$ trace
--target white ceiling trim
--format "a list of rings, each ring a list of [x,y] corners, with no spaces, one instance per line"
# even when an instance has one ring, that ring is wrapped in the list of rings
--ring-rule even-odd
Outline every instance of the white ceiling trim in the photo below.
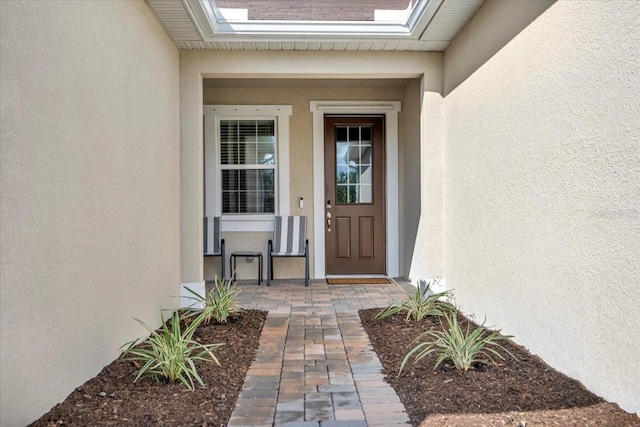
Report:
[[[285,22],[277,21],[236,22],[227,21],[218,23],[215,35],[210,38],[216,41],[231,38],[236,40],[260,38],[261,40],[282,41],[308,39],[321,37],[326,40],[364,39],[411,38],[412,34],[405,25],[394,23],[355,22],[344,22],[292,21]]]
[[[449,44],[449,41],[411,41],[387,42],[383,40],[374,42],[370,41],[344,42],[324,41],[319,41],[313,40],[313,42],[309,41],[289,42],[267,42],[261,43],[253,41],[231,42],[176,41],[175,44],[179,49],[192,50],[257,50],[280,51],[366,51],[444,51]]]
[[[259,21],[226,19],[213,0],[145,0],[176,45],[179,49],[216,50],[317,50],[366,51],[444,51],[455,36],[482,4],[485,0],[418,0],[405,22],[360,21]]]

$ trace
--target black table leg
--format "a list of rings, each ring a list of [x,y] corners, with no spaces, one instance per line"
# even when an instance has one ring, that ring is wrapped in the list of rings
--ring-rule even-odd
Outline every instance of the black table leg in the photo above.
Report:
[[[233,281],[236,282],[236,269],[237,259],[236,257],[232,255],[231,257],[232,265],[233,265],[231,274],[233,278]]]

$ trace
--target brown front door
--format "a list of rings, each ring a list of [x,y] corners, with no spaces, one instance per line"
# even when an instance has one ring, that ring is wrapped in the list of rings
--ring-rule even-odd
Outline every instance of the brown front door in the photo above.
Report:
[[[386,262],[385,244],[384,137],[383,127],[384,123],[382,117],[336,117],[326,116],[325,121],[325,217],[326,273],[331,275],[348,274],[384,274]]]

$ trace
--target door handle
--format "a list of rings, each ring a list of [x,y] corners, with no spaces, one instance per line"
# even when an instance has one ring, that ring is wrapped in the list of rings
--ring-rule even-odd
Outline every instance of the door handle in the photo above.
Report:
[[[331,232],[331,214],[332,213],[328,212],[326,214],[327,221],[326,219],[327,225],[327,231],[330,232]]]

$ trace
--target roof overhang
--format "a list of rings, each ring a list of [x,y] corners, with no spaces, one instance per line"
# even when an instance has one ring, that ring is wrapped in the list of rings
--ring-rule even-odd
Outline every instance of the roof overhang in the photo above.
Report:
[[[260,49],[258,43],[271,50],[275,44],[284,50],[289,46],[296,50],[310,43],[339,43],[336,47],[332,44],[331,50],[402,50],[443,51],[485,0],[417,0],[410,12],[397,15],[396,21],[315,21],[259,20],[237,19],[244,14],[230,15],[217,7],[214,0],[145,0],[179,48],[198,49],[217,49],[221,46]]]

